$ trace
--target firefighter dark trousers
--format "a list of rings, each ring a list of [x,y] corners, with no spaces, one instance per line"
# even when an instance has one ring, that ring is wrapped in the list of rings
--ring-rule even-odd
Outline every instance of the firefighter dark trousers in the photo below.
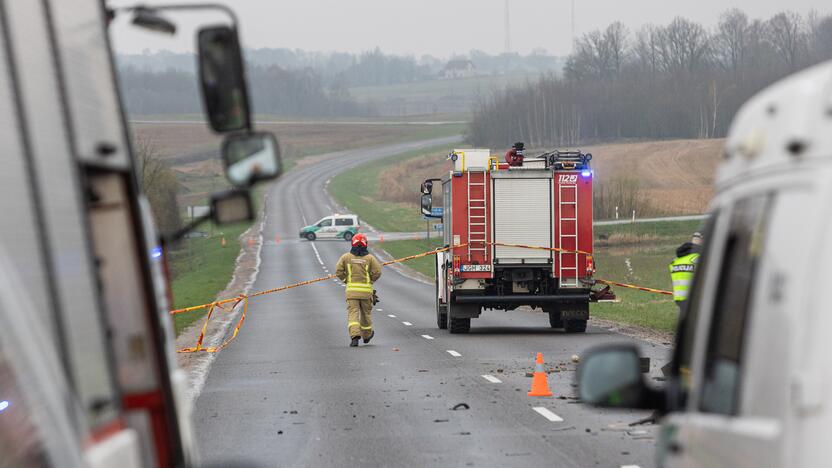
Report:
[[[372,299],[347,299],[348,323],[350,337],[360,337],[366,339],[372,334],[372,307],[373,309]]]

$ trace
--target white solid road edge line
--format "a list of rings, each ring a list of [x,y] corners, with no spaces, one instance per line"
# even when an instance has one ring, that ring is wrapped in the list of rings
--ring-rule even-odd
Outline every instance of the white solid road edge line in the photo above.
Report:
[[[429,335],[420,335],[424,338],[428,340],[432,340],[435,338]]]
[[[447,350],[448,353],[452,356],[457,357],[461,357],[461,354],[454,350]]]
[[[640,466],[638,465],[622,465],[621,468],[640,468]]]
[[[402,322],[402,323],[407,326],[412,326],[412,323],[405,321]]]
[[[533,407],[534,412],[535,411],[547,419],[552,422],[560,422],[564,421],[562,418],[552,412],[548,409],[544,407]]]
[[[483,378],[492,383],[501,383],[503,382],[499,379],[492,375],[482,375]]]

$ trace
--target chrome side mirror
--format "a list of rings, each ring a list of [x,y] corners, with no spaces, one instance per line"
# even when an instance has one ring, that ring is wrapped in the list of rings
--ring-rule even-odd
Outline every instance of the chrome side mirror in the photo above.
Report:
[[[236,187],[249,187],[258,181],[272,179],[279,176],[282,171],[282,166],[280,150],[277,140],[272,134],[259,132],[232,136],[228,137],[222,144],[222,157],[227,179]]]

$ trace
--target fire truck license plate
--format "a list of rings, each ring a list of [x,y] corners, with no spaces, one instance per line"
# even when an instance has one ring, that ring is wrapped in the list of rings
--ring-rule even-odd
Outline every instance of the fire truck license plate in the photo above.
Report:
[[[464,264],[466,265],[461,265],[460,270],[463,272],[491,272],[491,265],[489,264],[480,265],[474,264]]]

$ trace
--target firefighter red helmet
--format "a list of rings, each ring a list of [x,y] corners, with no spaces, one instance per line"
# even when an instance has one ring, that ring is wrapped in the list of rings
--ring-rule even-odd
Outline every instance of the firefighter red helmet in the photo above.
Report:
[[[368,241],[366,235],[362,233],[358,233],[352,237],[352,246],[362,246],[367,247],[368,245]]]

